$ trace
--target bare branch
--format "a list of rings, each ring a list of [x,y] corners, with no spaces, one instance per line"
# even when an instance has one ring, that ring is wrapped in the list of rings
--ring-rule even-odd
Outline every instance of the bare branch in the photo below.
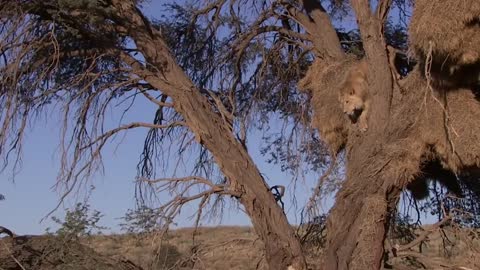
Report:
[[[181,182],[185,182],[194,181],[197,183],[199,183],[207,185],[213,188],[215,185],[212,181],[200,176],[187,176],[189,177],[173,178],[160,178],[151,180],[142,178],[138,180],[140,181],[152,184],[152,183],[171,182],[177,182],[177,183]]]
[[[103,134],[86,145],[82,147],[80,147],[80,150],[83,150],[92,146],[97,143],[101,141],[105,141],[112,136],[121,131],[141,127],[155,129],[162,129],[175,127],[180,126],[185,126],[187,125],[183,122],[174,122],[164,125],[160,125],[148,123],[139,122],[135,122],[133,123],[127,124],[111,130]]]
[[[217,0],[207,5],[203,8],[198,10],[195,12],[195,16],[197,16],[204,15],[209,13],[213,10],[217,11],[216,12],[215,15],[222,8],[226,1],[227,0]]]
[[[240,196],[241,194],[228,188],[227,185],[219,184],[221,185],[215,184],[210,180],[200,176],[187,176],[189,177],[173,178],[161,178],[152,180],[143,178],[138,178],[138,182],[150,185],[157,185],[156,189],[158,193],[165,191],[170,193],[174,193],[175,195],[172,199],[163,204],[158,209],[160,216],[165,222],[164,226],[168,226],[173,219],[180,211],[183,205],[193,201],[200,200],[195,222],[197,226],[198,224],[204,208],[210,199],[212,195],[216,194],[219,195],[228,195],[236,197]],[[190,196],[190,192],[194,186],[199,186],[202,190]],[[204,189],[205,186],[209,188]]]
[[[240,58],[246,48],[253,39],[257,36],[264,33],[272,32],[276,32],[284,34],[288,36],[302,40],[309,40],[310,37],[307,35],[289,30],[288,30],[280,26],[269,25],[271,26],[256,27],[251,29],[244,37],[239,39],[240,42],[234,46],[235,51],[237,51],[237,58]]]
[[[398,251],[404,251],[412,248],[416,246],[427,239],[428,236],[435,231],[440,228],[446,223],[452,219],[452,216],[447,215],[440,221],[432,225],[416,238],[416,239],[405,245],[400,246],[395,249]]]
[[[146,91],[141,91],[142,94],[149,100],[161,107],[173,107],[173,104],[171,103],[161,102],[163,101],[158,100],[151,95]]]

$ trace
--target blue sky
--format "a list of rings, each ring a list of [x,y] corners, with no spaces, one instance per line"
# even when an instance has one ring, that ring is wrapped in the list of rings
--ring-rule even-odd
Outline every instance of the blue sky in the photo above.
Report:
[[[0,175],[2,183],[2,192],[6,197],[5,201],[0,202],[0,225],[10,228],[19,234],[42,234],[47,227],[56,227],[49,218],[39,223],[45,215],[55,208],[61,195],[54,190],[59,164],[59,140],[60,134],[58,112],[54,111],[37,119],[35,124],[29,130],[25,139],[22,167],[20,171],[15,177],[15,182],[10,181],[12,170],[7,170]],[[105,216],[102,220],[102,224],[112,228],[112,232],[118,232],[118,218],[123,216],[127,210],[135,207],[134,192],[134,178],[136,174],[136,164],[140,155],[146,131],[141,129],[128,132],[125,137],[119,136],[106,147],[103,152],[104,168],[104,174],[97,174],[90,183],[94,188],[89,201],[93,208],[102,212]],[[281,172],[277,166],[265,162],[259,151],[261,134],[255,130],[248,147],[260,170],[271,185],[280,183],[288,185],[293,176]],[[151,119],[156,107],[141,102],[136,104],[129,115],[125,119],[124,123],[143,118]],[[250,225],[249,219],[240,211],[227,211],[222,220],[223,225]],[[88,185],[77,195],[70,195],[53,216],[63,217],[65,208],[72,207],[76,202],[84,200],[90,185]],[[307,185],[299,185],[296,193],[300,206],[306,198],[305,194],[310,194],[309,187],[319,178],[311,174],[306,181]],[[197,203],[195,202],[183,210],[181,215],[176,221],[179,226],[190,226],[194,223],[187,217],[192,214]],[[290,204],[291,193],[287,192],[286,209],[291,222],[298,223],[298,211]],[[109,119],[110,124],[117,123],[118,117],[111,113]],[[206,225],[216,225],[218,221],[202,223]],[[273,131],[277,128],[279,123],[272,123]]]

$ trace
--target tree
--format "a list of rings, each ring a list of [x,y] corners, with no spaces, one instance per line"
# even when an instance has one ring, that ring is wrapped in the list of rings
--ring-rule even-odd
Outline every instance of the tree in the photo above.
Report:
[[[2,28],[3,74],[2,81],[3,123],[0,135],[0,146],[8,145],[6,134],[15,134],[9,149],[19,151],[26,121],[33,112],[53,102],[64,104],[65,123],[74,123],[72,134],[65,132],[67,146],[62,177],[69,190],[95,169],[103,146],[117,133],[134,128],[150,128],[139,166],[139,183],[144,186],[155,186],[157,191],[175,191],[178,195],[158,209],[167,225],[186,202],[199,200],[198,219],[207,204],[222,194],[239,199],[265,246],[267,263],[270,269],[307,269],[300,243],[246,149],[246,129],[252,125],[251,119],[265,120],[274,111],[294,123],[289,138],[307,138],[302,147],[312,152],[302,157],[315,166],[329,162],[334,165],[344,150],[346,179],[336,197],[336,202],[327,219],[327,235],[325,269],[380,269],[384,252],[384,240],[393,218],[402,190],[428,187],[427,183],[433,179],[453,191],[472,190],[471,199],[478,198],[478,173],[478,135],[475,122],[480,113],[480,108],[474,95],[478,82],[478,52],[476,48],[479,7],[475,1],[435,1],[418,0],[414,9],[417,15],[407,33],[407,20],[404,15],[411,8],[408,0],[294,1],[209,1],[197,6],[170,5],[173,19],[149,21],[137,6],[139,1],[98,0],[37,2],[32,1],[2,1],[1,17],[6,27]],[[357,64],[358,57],[364,57],[370,107],[367,115],[368,129],[362,132],[344,116],[338,98],[344,78]],[[133,97],[142,96],[159,107],[153,123],[135,122],[104,132],[101,127],[103,114],[111,101]],[[195,140],[200,146],[195,175],[179,178],[155,178],[159,148],[177,140],[178,153],[185,153]],[[346,31],[334,27],[334,21],[350,14],[355,16],[359,31]],[[417,65],[412,69],[413,64],[386,44],[405,51],[408,33],[412,38]],[[278,148],[286,169],[300,166],[283,146]],[[445,30],[459,40],[470,40],[463,44],[446,44]],[[222,173],[219,181],[214,182],[211,177],[218,170]],[[204,187],[200,192],[192,194],[192,186]],[[397,24],[388,16],[398,11]],[[458,13],[442,14],[453,7]],[[298,92],[296,85],[300,77],[299,87],[306,95]],[[319,132],[319,138],[310,125],[310,121]],[[422,20],[434,21],[437,28]],[[449,24],[439,21],[450,17]],[[443,170],[429,170],[438,165]],[[404,76],[400,81],[397,72]],[[283,140],[273,140],[279,145]]]
[[[99,211],[95,210],[90,213],[90,205],[82,203],[77,203],[74,209],[66,211],[65,217],[63,221],[55,216],[52,217],[52,220],[60,226],[55,233],[60,236],[68,238],[76,238],[86,236],[90,236],[95,229],[98,232],[108,228],[103,226],[99,226],[98,223],[103,216]]]
[[[120,224],[121,228],[128,233],[151,233],[155,231],[158,227],[158,219],[160,215],[155,210],[144,205],[134,210],[129,209],[123,218],[124,222]]]
[[[257,233],[266,245],[266,258],[271,268],[282,269],[292,264],[296,269],[306,269],[306,264],[300,245],[281,208],[277,205],[264,180],[242,143],[234,137],[224,108],[215,94],[197,87],[177,63],[166,43],[161,31],[150,22],[137,7],[137,1],[86,1],[1,1],[2,35],[2,85],[3,119],[1,145],[6,147],[7,133],[15,136],[8,152],[21,149],[21,140],[27,120],[31,112],[53,102],[63,103],[66,122],[70,123],[70,113],[75,110],[71,140],[66,140],[66,150],[72,147],[72,156],[64,155],[62,163],[64,172],[60,175],[67,187],[67,194],[83,177],[91,175],[100,157],[100,150],[112,136],[121,131],[141,127],[165,134],[162,130],[177,127],[188,128],[195,140],[182,136],[190,144],[195,141],[209,151],[229,184],[214,184],[211,180],[199,176],[171,179],[139,179],[143,182],[164,184],[160,188],[179,189],[177,195],[162,208],[168,223],[178,212],[183,204],[200,199],[200,210],[214,194],[235,196],[248,212]],[[130,92],[142,95],[159,107],[155,123],[135,122],[105,132],[101,128],[104,113],[111,101],[117,98],[124,98]],[[204,191],[193,195],[188,194],[192,186],[204,187]],[[175,111],[174,115],[169,118],[164,110]],[[143,59],[134,58],[134,54],[141,54]],[[153,96],[160,93],[160,98]]]

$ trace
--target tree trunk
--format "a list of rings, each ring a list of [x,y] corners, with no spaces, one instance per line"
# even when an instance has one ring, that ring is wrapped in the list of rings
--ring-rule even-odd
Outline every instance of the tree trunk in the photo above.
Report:
[[[133,69],[135,74],[144,79],[153,86],[172,98],[175,110],[182,115],[190,130],[195,134],[197,141],[206,147],[212,154],[219,167],[236,193],[240,193],[239,199],[251,219],[254,229],[266,246],[266,259],[269,269],[276,270],[292,269],[299,270],[306,269],[306,263],[300,243],[281,208],[276,202],[267,185],[247,151],[235,138],[221,117],[213,111],[210,104],[176,63],[158,31],[151,27],[147,20],[143,18],[138,10],[127,2],[115,0],[116,5],[121,14],[120,18],[128,18],[129,22],[127,29],[145,58],[148,64],[156,68],[152,71],[127,55],[122,55]]]
[[[337,195],[335,204],[331,211],[327,223],[328,238],[327,243],[327,253],[325,269],[331,270],[358,269],[380,269],[384,251],[384,241],[389,224],[389,213],[392,207],[396,207],[396,203],[402,189],[391,185],[396,175],[390,174],[396,170],[390,170],[391,165],[388,153],[388,147],[390,143],[395,141],[394,137],[386,135],[391,120],[390,113],[393,94],[393,83],[386,52],[386,46],[383,36],[383,18],[389,7],[381,5],[376,14],[373,14],[368,0],[352,0],[351,3],[356,15],[362,38],[369,70],[367,75],[371,105],[368,116],[368,132],[361,134],[350,134],[347,149],[347,180]]]
[[[240,200],[250,218],[256,231],[264,242],[266,247],[266,258],[270,269],[285,269],[292,264],[295,269],[307,269],[300,244],[284,213],[275,201],[258,169],[244,147],[236,140],[225,126],[222,119],[211,111],[205,98],[194,87],[180,92],[182,94],[167,93],[175,101],[177,111],[182,114],[191,130],[195,133],[201,143],[211,152],[220,168],[237,192],[241,192]],[[181,81],[187,81],[186,76]]]
[[[185,86],[168,89],[156,83],[155,79],[147,79],[153,86],[157,86],[173,99],[175,108],[184,118],[191,131],[195,134],[199,143],[203,144],[212,154],[223,173],[230,181],[230,185],[238,192],[242,194],[239,199],[250,218],[257,233],[266,245],[266,259],[270,269],[287,269],[288,266],[292,266],[296,269],[307,269],[301,246],[283,211],[276,202],[255,164],[242,144],[238,142],[223,121],[221,117],[213,112],[205,97],[199,92],[185,75],[180,74],[179,68],[175,66],[175,75],[165,75],[166,81],[176,85],[180,84]]]
[[[347,180],[337,195],[335,204],[329,216],[327,223],[328,238],[327,243],[327,251],[325,269],[342,269],[380,269],[384,251],[384,241],[390,220],[390,212],[395,209],[401,189],[391,186],[393,175],[389,178],[391,165],[387,154],[380,153],[371,142],[365,141],[362,145],[353,146],[348,155]],[[377,158],[372,162],[372,156]]]

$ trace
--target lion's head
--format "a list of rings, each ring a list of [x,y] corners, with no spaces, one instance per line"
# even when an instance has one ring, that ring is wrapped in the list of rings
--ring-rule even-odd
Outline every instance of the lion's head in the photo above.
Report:
[[[342,102],[343,111],[351,120],[354,124],[356,122],[364,109],[364,101],[357,95],[353,94],[349,94],[347,95],[342,95],[340,98],[341,104]]]

